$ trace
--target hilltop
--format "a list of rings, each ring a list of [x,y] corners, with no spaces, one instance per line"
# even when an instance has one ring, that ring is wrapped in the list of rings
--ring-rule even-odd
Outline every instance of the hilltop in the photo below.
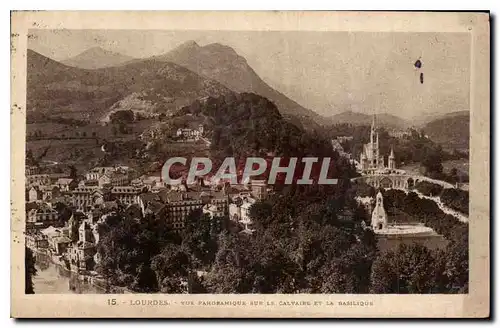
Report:
[[[116,66],[130,61],[134,59],[133,57],[110,51],[104,49],[99,47],[93,47],[75,56],[62,61],[60,62],[66,65],[80,68],[89,69],[96,69],[100,68]]]
[[[274,89],[261,79],[248,63],[246,59],[238,54],[234,49],[228,46],[217,43],[200,46],[195,41],[188,41],[165,54],[149,58],[159,61],[173,62],[207,78],[217,81],[232,90],[239,93],[243,92],[254,93],[264,97],[274,102],[283,115],[298,118],[304,127],[309,128],[322,123],[322,117],[313,111],[305,108],[278,91]]]

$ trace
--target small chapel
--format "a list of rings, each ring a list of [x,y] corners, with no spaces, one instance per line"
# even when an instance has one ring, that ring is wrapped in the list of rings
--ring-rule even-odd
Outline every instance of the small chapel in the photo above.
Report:
[[[387,227],[387,216],[383,203],[383,197],[381,192],[379,191],[376,196],[376,202],[375,207],[372,213],[371,224],[371,226],[374,231],[381,230],[385,230]]]

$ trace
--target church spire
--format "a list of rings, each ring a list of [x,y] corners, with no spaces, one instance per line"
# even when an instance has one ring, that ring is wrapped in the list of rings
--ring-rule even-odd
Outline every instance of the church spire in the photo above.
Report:
[[[375,136],[375,129],[376,131],[375,124],[375,110],[372,117],[372,122],[370,134],[370,142],[372,145],[375,141],[376,143]]]

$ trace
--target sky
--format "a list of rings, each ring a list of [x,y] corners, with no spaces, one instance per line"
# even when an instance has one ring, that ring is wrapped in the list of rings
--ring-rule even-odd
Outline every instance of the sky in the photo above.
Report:
[[[162,54],[189,40],[194,40],[201,46],[216,42],[230,46],[240,55],[246,58],[248,63],[266,82],[302,105],[323,115],[328,116],[348,110],[369,114],[376,113],[388,113],[408,119],[425,115],[442,114],[469,109],[470,95],[470,51],[471,41],[469,33],[353,32],[265,31],[192,31],[128,30],[31,30],[28,47],[55,60],[62,60],[75,56],[92,47],[99,46],[105,49],[138,58]],[[418,58],[423,64],[419,71],[413,65]],[[420,83],[419,75],[424,72],[424,84]]]

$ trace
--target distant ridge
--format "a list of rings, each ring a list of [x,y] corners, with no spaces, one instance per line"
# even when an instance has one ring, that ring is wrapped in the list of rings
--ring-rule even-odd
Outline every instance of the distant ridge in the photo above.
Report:
[[[422,127],[431,122],[437,120],[444,118],[454,117],[459,116],[470,116],[470,111],[468,110],[463,110],[459,111],[456,111],[443,114],[439,113],[431,114],[429,114],[414,118],[413,123],[415,126]]]
[[[102,48],[98,47],[93,47],[75,56],[65,60],[61,61],[64,64],[70,66],[87,69],[96,69],[100,68],[116,66],[130,61],[135,58],[118,53],[106,50]]]
[[[469,150],[470,126],[470,111],[460,111],[447,114],[442,117],[427,123],[423,127],[424,132],[434,141],[446,148],[455,148],[461,150]]]
[[[331,124],[341,124],[364,125],[371,125],[372,121],[372,115],[356,112],[350,111],[347,111],[334,115],[328,118],[328,122]],[[388,128],[401,129],[408,128],[411,124],[407,121],[394,115],[385,113],[381,113],[376,115],[376,120],[377,126]]]

